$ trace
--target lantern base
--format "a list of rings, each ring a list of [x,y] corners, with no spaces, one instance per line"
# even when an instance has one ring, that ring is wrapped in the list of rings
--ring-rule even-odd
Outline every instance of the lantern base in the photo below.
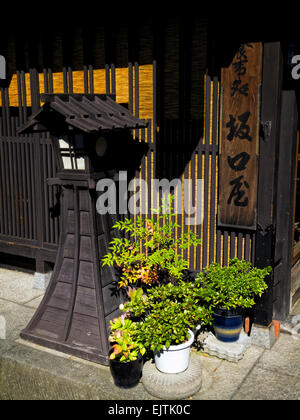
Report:
[[[47,339],[42,338],[41,336],[35,335],[25,330],[21,331],[20,336],[23,340],[28,341],[35,344],[57,351],[73,356],[77,357],[93,362],[101,364],[107,366],[109,365],[109,360],[108,356],[101,355],[96,352],[90,351],[86,348],[77,348],[73,345],[70,345]]]
[[[53,273],[44,297],[28,326],[20,333],[23,339],[46,347],[108,366],[108,355],[110,347],[108,342],[109,326],[109,321],[120,313],[119,306],[121,299],[114,284],[117,280],[112,269],[101,267],[101,259],[108,251],[113,223],[110,215],[100,215],[96,213],[96,193],[87,186],[79,185],[74,181],[73,185],[62,186],[62,226],[59,247]]]

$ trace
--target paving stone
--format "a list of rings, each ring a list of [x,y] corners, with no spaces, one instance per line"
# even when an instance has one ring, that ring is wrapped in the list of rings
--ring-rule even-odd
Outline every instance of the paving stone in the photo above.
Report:
[[[296,337],[285,334],[281,334],[278,340],[275,344],[272,349],[265,351],[262,356],[259,360],[258,365],[264,369],[272,371],[277,372],[284,375],[297,376],[300,383],[300,337],[298,336]]]
[[[227,342],[223,342],[217,339],[213,333],[209,333],[203,344],[203,351],[211,355],[219,357],[227,360],[231,362],[236,362],[240,360],[243,356],[246,350],[251,344],[251,339],[242,331],[239,338],[236,342],[232,342],[228,343]]]
[[[33,288],[37,290],[45,291],[47,288],[49,284],[52,274],[52,272],[44,273],[37,273],[37,271],[34,275]]]
[[[207,356],[201,360],[203,372],[203,378],[201,390],[196,394],[194,395],[193,399],[198,400],[230,400],[231,398],[236,392],[265,350],[256,346],[250,346],[245,352],[244,357],[236,363],[231,362],[226,360],[211,356]]]
[[[32,274],[11,270],[7,270],[0,267],[0,299],[4,299],[13,302],[23,304],[30,301],[35,298],[40,297],[43,293],[42,291],[33,289],[33,283],[34,277]]]
[[[264,327],[253,324],[251,330],[251,342],[256,345],[270,350],[276,341],[274,325],[273,324],[268,327]]]
[[[239,388],[232,398],[234,400],[300,400],[300,382],[298,378],[261,368],[260,366],[254,366],[254,367]]]

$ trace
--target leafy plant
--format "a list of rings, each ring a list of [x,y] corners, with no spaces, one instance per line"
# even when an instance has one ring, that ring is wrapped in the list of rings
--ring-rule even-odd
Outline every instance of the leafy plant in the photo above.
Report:
[[[169,283],[148,289],[146,295],[141,288],[137,289],[131,289],[129,293],[130,301],[125,304],[123,310],[127,312],[129,316],[137,317],[140,321],[138,333],[139,338],[144,344],[147,349],[160,351],[164,346],[168,349],[170,345],[180,344],[184,342],[188,339],[188,329],[193,329],[200,322],[207,324],[211,323],[212,319],[212,312],[202,305],[199,299],[199,293],[197,283],[180,281],[176,284]]]
[[[114,343],[112,347],[113,351],[110,355],[110,359],[112,360],[116,359],[122,362],[127,362],[136,360],[138,358],[139,354],[144,355],[146,350],[143,344],[139,339],[137,334],[138,330],[138,324],[129,319],[128,320],[123,314],[121,317],[117,318],[110,322],[111,334],[110,332],[109,341],[112,343]]]
[[[207,304],[209,309],[225,307],[226,309],[243,308],[249,308],[255,305],[255,296],[261,296],[268,286],[264,279],[271,273],[272,269],[270,266],[263,269],[253,267],[251,263],[244,260],[231,259],[228,266],[221,266],[217,263],[212,263],[204,272],[200,272],[195,279],[198,284],[199,297]]]
[[[120,279],[119,286],[124,287],[131,285],[146,285],[150,286],[161,283],[167,278],[167,281],[176,282],[182,279],[184,270],[188,268],[188,261],[183,258],[180,253],[182,249],[186,249],[191,245],[197,246],[202,242],[193,231],[189,231],[176,238],[175,229],[181,227],[173,221],[175,215],[172,205],[175,196],[169,196],[168,200],[164,201],[156,212],[157,216],[155,221],[154,216],[143,220],[141,217],[137,217],[136,224],[127,218],[123,221],[117,222],[113,227],[122,232],[130,233],[131,240],[124,237],[113,239],[110,244],[110,252],[102,258],[102,264],[110,266],[114,265],[120,269]]]

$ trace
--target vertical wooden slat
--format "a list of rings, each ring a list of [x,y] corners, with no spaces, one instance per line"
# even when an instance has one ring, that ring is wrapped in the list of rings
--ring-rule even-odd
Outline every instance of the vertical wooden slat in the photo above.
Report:
[[[228,236],[228,231],[224,231],[223,238],[223,265],[228,265]]]
[[[2,109],[2,119],[3,135],[6,136],[8,135],[7,126],[7,124],[5,112],[5,96],[4,89],[5,88],[1,87],[1,91]]]
[[[36,68],[33,68],[29,70],[30,82],[31,102],[32,108],[32,113],[34,113],[38,111],[40,107],[40,105],[39,78],[38,73]]]
[[[134,77],[135,75],[134,82],[134,98],[135,102],[134,107],[134,114],[138,119],[139,115],[139,65],[136,61],[134,64]]]
[[[243,234],[240,232],[238,232],[238,236],[237,249],[237,258],[239,259],[243,259]]]
[[[222,234],[219,228],[216,233],[217,237],[216,242],[216,262],[220,264],[222,263],[221,258],[222,236]]]
[[[201,237],[202,242],[202,246],[197,247],[196,258],[196,264],[197,270],[200,270],[202,266],[202,247],[206,246],[207,245],[204,243],[202,234],[202,230],[203,222],[202,225],[198,225],[197,228],[197,235]],[[199,140],[198,146],[197,149],[197,170],[198,178],[202,180],[202,159],[203,141],[203,137],[201,136]],[[204,195],[203,193],[201,197],[197,197],[197,205],[199,205],[203,208],[204,203],[203,202]]]
[[[73,77],[72,68],[70,67],[68,67],[68,79],[69,89],[69,93],[72,94],[73,92]]]
[[[129,63],[128,66],[128,86],[129,104],[129,109],[132,114],[133,112],[133,68],[132,63]]]
[[[12,193],[13,198],[14,212],[16,220],[15,221],[15,236],[19,237],[20,235],[20,216],[19,195],[19,185],[17,161],[16,144],[15,140],[11,142],[12,149],[13,171],[14,184],[13,187],[13,195]]]
[[[94,75],[93,66],[90,65],[89,68],[89,77],[90,89],[90,93],[93,94],[94,94]]]
[[[27,120],[27,102],[26,85],[25,73],[22,69],[21,73],[22,97],[23,115],[23,122],[25,123]]]
[[[63,83],[64,93],[68,93],[68,76],[66,67],[63,67]]]
[[[5,115],[7,128],[7,136],[11,136],[11,120],[10,116],[9,99],[9,90],[7,86],[4,90],[4,95],[5,99],[4,104]]]
[[[28,230],[28,239],[33,239],[33,223],[32,210],[33,206],[32,199],[32,193],[31,172],[30,167],[31,161],[30,156],[31,152],[31,148],[30,139],[25,139],[24,145],[25,157],[25,174],[27,194],[27,198],[28,218],[27,222]]]
[[[105,72],[106,88],[106,94],[110,94],[111,93],[110,78],[110,69],[108,64],[106,64],[105,67]]]
[[[88,81],[89,77],[89,74],[87,66],[85,66],[83,67],[84,79],[84,92],[85,94],[89,93],[89,82],[88,84],[89,80]]]
[[[24,138],[21,138],[20,145],[21,153],[20,151],[21,159],[21,166],[22,180],[23,200],[23,204],[24,212],[23,210],[24,218],[24,237],[28,239],[28,226],[29,222],[28,217],[28,195],[26,185],[26,177],[25,156],[25,151],[26,145],[23,139]]]
[[[53,161],[52,163],[53,157],[52,150],[52,146],[53,145],[49,144],[47,145],[48,163],[47,177],[52,177],[56,173],[52,170],[53,166]],[[50,208],[48,211],[48,215],[50,222],[50,233],[51,243],[55,243],[56,233],[56,228],[55,224],[56,220],[56,217],[52,217],[50,213]],[[56,187],[53,186],[51,189],[51,194],[50,207],[53,211],[55,204],[55,199]]]
[[[49,92],[49,85],[48,76],[47,69],[44,68],[43,70],[44,80],[44,92],[47,93]]]
[[[22,162],[22,147],[21,149],[22,144],[19,140],[16,143],[17,164],[18,178],[19,200],[19,210],[20,214],[19,218],[20,222],[20,233],[19,233],[22,238],[24,238],[25,227],[24,225],[25,221],[24,206],[24,196],[23,183]]]
[[[195,152],[193,152],[191,158],[190,168],[190,172],[189,176],[191,184],[190,210],[196,206],[196,183],[195,162]],[[189,255],[190,263],[190,267],[191,269],[195,269],[195,251],[194,246],[191,245],[190,250],[190,257]],[[190,126],[190,140],[192,144],[192,142],[194,138],[195,132],[194,121]],[[196,233],[196,226],[191,225],[189,229],[195,233]]]
[[[140,93],[139,82],[139,65],[136,61],[134,64],[134,114],[138,119],[139,117],[139,112],[140,102],[139,97]],[[135,130],[135,137],[138,138],[139,132],[139,130]]]
[[[210,214],[210,232],[209,255],[209,263],[213,262],[215,258],[215,237],[216,233],[215,229],[216,221],[216,216],[215,218],[216,210],[215,206],[216,204],[216,187],[217,155],[217,150],[218,118],[218,80],[215,76],[213,82],[213,102],[212,129],[212,144],[211,167],[211,181]]]
[[[115,95],[116,95],[116,77],[115,68],[115,64],[111,64],[111,93]]]
[[[236,233],[234,232],[230,232],[230,258],[234,258],[235,256],[235,243]]]
[[[23,117],[22,106],[23,108],[22,97],[22,84],[21,75],[20,71],[17,71],[17,81],[18,99],[19,117],[19,124],[20,128],[22,126],[24,122]]]
[[[45,218],[49,220],[49,233],[50,241],[51,243],[55,243],[55,229],[54,220],[51,216],[50,211],[50,209],[53,209],[55,200],[54,191],[54,187],[50,188],[48,188],[49,194],[49,208],[45,210]],[[47,161],[47,177],[49,178],[53,176],[52,169],[52,151],[51,144],[46,143]]]
[[[49,92],[50,94],[54,92],[53,89],[53,74],[52,69],[48,69],[49,83]]]
[[[153,97],[153,111],[152,109],[153,115],[153,142],[157,141],[156,140],[157,128],[157,62],[155,59],[153,62],[153,89],[152,93]]]
[[[151,213],[151,199],[152,195],[151,186],[151,175],[152,159],[151,161],[152,153],[152,148],[153,146],[151,142],[151,133],[152,129],[151,120],[148,120],[147,135],[149,149],[148,150],[146,158],[147,160],[147,166],[146,179],[148,186],[148,198],[147,196],[148,204],[148,212],[147,217],[150,217]]]
[[[7,192],[6,181],[5,160],[5,153],[4,142],[1,137],[0,142],[0,151],[1,173],[1,191],[2,195],[1,216],[1,233],[6,235],[7,231],[8,221],[7,200]]]
[[[44,241],[49,243],[50,241],[49,228],[49,218],[47,212],[49,208],[49,196],[51,192],[49,187],[44,189],[44,201],[45,215],[44,236]],[[41,179],[46,180],[48,175],[47,172],[47,165],[48,155],[47,146],[46,144],[42,142],[41,145],[41,155],[43,162],[43,166],[42,164],[43,170],[43,175]]]
[[[183,137],[185,140],[186,145],[187,143],[187,148],[184,148],[182,155],[184,162],[183,161],[184,169],[184,180],[190,181],[189,180],[189,158],[186,151],[190,149],[190,140],[191,142],[188,124],[186,120],[183,123]],[[183,190],[183,212],[182,216],[183,230],[184,234],[187,234],[191,227],[186,224],[185,219],[186,215],[184,206],[185,207],[184,203],[186,203],[187,207],[189,207],[190,199],[191,199],[190,194],[190,188],[188,188]],[[184,251],[183,249],[183,257],[185,260],[189,260],[189,254],[190,250],[189,249],[185,249]],[[182,144],[179,146],[182,147]],[[167,149],[166,152],[167,154]]]
[[[6,215],[6,219],[7,227],[6,231],[8,235],[12,235],[12,218],[11,214],[10,195],[10,190],[11,186],[9,170],[9,158],[8,145],[7,140],[3,143],[4,149],[4,156],[5,158],[3,163],[4,165],[4,171],[6,175],[5,177],[6,189],[6,201],[7,205],[6,209],[7,209]]]
[[[207,73],[206,78],[206,99],[205,103],[206,105],[205,126],[205,147],[204,170],[205,170],[204,175],[204,210],[203,233],[203,267],[206,267],[208,263],[208,249],[207,245],[208,241],[208,211],[209,211],[208,207],[209,179],[209,157],[210,123],[210,118],[211,96],[211,80],[209,75]]]
[[[10,235],[15,236],[16,236],[16,218],[15,209],[16,209],[14,201],[15,181],[13,170],[13,163],[12,148],[12,144],[9,140],[7,143],[8,149],[8,161],[9,183],[9,201],[10,211],[11,223],[12,227],[11,230]]]
[[[35,145],[32,140],[33,139],[29,139],[31,140],[29,144],[30,148],[29,154],[29,158],[30,164],[29,162],[30,180],[31,199],[32,207],[31,213],[32,233],[32,239],[37,239],[37,220],[36,216],[37,216],[36,208],[37,204],[36,185],[35,181],[36,181],[39,176],[40,172],[39,172],[35,170],[36,164],[39,158],[39,153],[36,154]],[[40,199],[39,202],[40,204]]]
[[[146,202],[147,198],[146,193],[144,186],[144,181],[146,180],[146,155],[144,155],[142,159],[140,173],[140,179],[143,184],[143,185],[140,186],[140,199],[141,197],[140,206],[141,210],[140,215],[144,222],[146,217],[145,212],[147,203]],[[148,139],[146,139],[146,135],[145,128],[141,129],[141,135],[140,137],[142,142],[144,142]],[[143,248],[142,247],[144,253],[145,251],[144,244],[142,244]]]

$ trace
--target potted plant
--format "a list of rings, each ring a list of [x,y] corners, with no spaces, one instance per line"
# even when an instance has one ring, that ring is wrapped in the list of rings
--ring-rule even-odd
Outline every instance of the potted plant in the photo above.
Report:
[[[143,355],[145,354],[146,350],[142,343],[137,336],[138,324],[122,315],[122,316],[111,321],[110,322],[110,327],[111,331],[109,337],[109,341],[113,344],[112,347],[109,358],[111,373],[117,386],[122,387],[131,387],[137,385],[142,374],[143,362]]]
[[[113,227],[123,233],[129,233],[130,239],[123,237],[116,237],[110,243],[110,251],[102,260],[102,265],[115,266],[119,271],[119,286],[124,288],[130,285],[140,286],[145,288],[166,282],[171,282],[175,283],[183,278],[183,273],[188,267],[188,261],[183,258],[180,251],[187,248],[192,245],[197,246],[202,242],[193,231],[189,231],[176,236],[175,231],[180,226],[175,223],[175,215],[172,204],[175,196],[169,196],[167,200],[162,202],[158,210],[152,210],[157,215],[150,218],[145,218],[137,217],[136,223],[126,217],[124,221],[118,221]]]
[[[192,282],[180,281],[176,284],[169,283],[148,289],[146,295],[141,288],[137,289],[132,289],[129,291],[130,301],[125,304],[123,309],[128,315],[140,319],[140,327],[138,332],[139,340],[143,342],[144,346],[154,354],[154,358],[157,369],[164,373],[179,373],[184,371],[188,368],[190,357],[190,349],[194,339],[194,335],[193,330],[199,322],[210,323],[212,313],[205,307],[200,305],[198,296],[197,285]]]
[[[175,216],[172,205],[175,196],[169,196],[167,201],[164,201],[157,211],[152,211],[157,215],[144,219],[137,217],[136,223],[128,219],[116,223],[113,227],[122,232],[129,233],[130,239],[123,237],[115,237],[110,244],[110,251],[102,260],[103,265],[115,266],[119,271],[120,280],[119,287],[126,288],[130,299],[123,308],[128,318],[137,322],[137,338],[149,351],[154,353],[158,368],[166,373],[174,373],[185,370],[188,366],[190,350],[194,337],[192,330],[204,316],[203,308],[198,303],[197,295],[191,286],[192,282],[183,281],[185,271],[188,267],[188,261],[182,257],[181,250],[185,249],[191,245],[198,246],[201,242],[193,230],[176,236],[176,229],[180,226],[175,223]],[[185,362],[170,362],[168,368],[161,367],[159,362],[165,359],[165,353],[170,354],[174,351],[178,357],[181,353],[185,353]]]
[[[255,268],[251,263],[244,260],[239,260],[235,258],[230,260],[228,266],[222,266],[217,263],[212,263],[204,272],[200,272],[196,278],[199,293],[208,306],[209,309],[214,311],[214,316],[213,325],[216,336],[220,341],[229,342],[233,342],[238,340],[243,324],[243,309],[255,306],[255,297],[261,296],[268,286],[264,279],[272,272],[271,266],[263,269]]]

